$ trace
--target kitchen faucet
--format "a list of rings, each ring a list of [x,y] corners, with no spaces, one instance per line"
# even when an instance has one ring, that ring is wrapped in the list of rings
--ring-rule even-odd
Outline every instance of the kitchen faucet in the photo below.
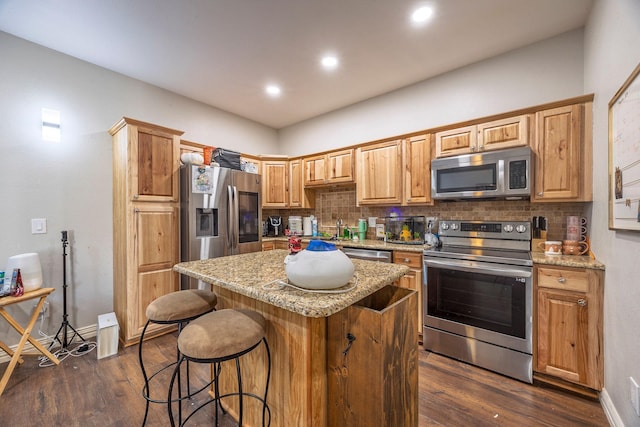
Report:
[[[337,240],[341,235],[341,231],[340,229],[343,223],[343,222],[341,218],[340,217],[337,221],[336,226],[337,230],[336,237]]]

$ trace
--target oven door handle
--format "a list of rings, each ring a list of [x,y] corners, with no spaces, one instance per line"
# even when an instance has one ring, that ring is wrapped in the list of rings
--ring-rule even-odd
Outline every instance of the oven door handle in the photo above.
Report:
[[[474,273],[479,273],[495,275],[505,277],[532,277],[532,269],[527,267],[521,268],[504,265],[483,263],[472,261],[446,259],[448,260],[430,259],[425,259],[423,264],[427,267],[445,268]]]

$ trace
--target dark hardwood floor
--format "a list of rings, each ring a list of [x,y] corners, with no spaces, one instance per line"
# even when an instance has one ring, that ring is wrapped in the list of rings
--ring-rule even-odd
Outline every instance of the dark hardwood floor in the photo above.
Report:
[[[25,357],[24,364],[16,368],[4,393],[0,398],[0,426],[20,427],[25,426],[140,426],[144,412],[144,401],[141,396],[142,376],[138,365],[137,345],[119,351],[118,355],[97,361],[95,350],[80,357],[69,357],[58,366],[40,368],[36,357]],[[554,389],[529,385],[431,353],[420,350],[419,363],[419,426],[609,426],[600,403]],[[175,335],[166,335],[145,343],[145,357],[151,369],[175,358]],[[165,405],[151,404],[147,426],[168,426]],[[191,373],[192,381],[203,383],[209,375],[208,366],[192,365]],[[195,417],[191,426],[212,425],[209,419],[215,409],[211,406]],[[228,418],[220,424],[224,427],[235,425]],[[6,364],[0,365],[0,372],[4,371]],[[205,399],[204,395],[195,402]]]

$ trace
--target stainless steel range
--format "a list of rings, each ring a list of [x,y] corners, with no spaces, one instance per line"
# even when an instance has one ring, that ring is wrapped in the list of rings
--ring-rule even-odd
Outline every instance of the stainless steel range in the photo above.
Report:
[[[444,220],[439,223],[440,248],[424,250],[424,318],[423,341],[425,349],[445,355],[527,382],[532,383],[532,262],[530,254],[531,236],[530,222],[502,221],[454,221]]]

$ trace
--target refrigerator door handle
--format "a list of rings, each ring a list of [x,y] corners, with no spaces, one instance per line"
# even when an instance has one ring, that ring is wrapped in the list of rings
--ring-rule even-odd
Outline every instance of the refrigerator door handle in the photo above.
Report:
[[[228,197],[227,222],[226,238],[227,242],[226,243],[226,247],[231,251],[233,247],[234,211],[232,207],[233,201],[233,193],[231,185],[228,185],[227,189]]]
[[[237,250],[239,242],[239,205],[237,187],[233,185],[233,209],[235,218],[234,219],[233,231],[234,230],[233,236],[233,240],[232,245],[233,243],[234,252]]]

